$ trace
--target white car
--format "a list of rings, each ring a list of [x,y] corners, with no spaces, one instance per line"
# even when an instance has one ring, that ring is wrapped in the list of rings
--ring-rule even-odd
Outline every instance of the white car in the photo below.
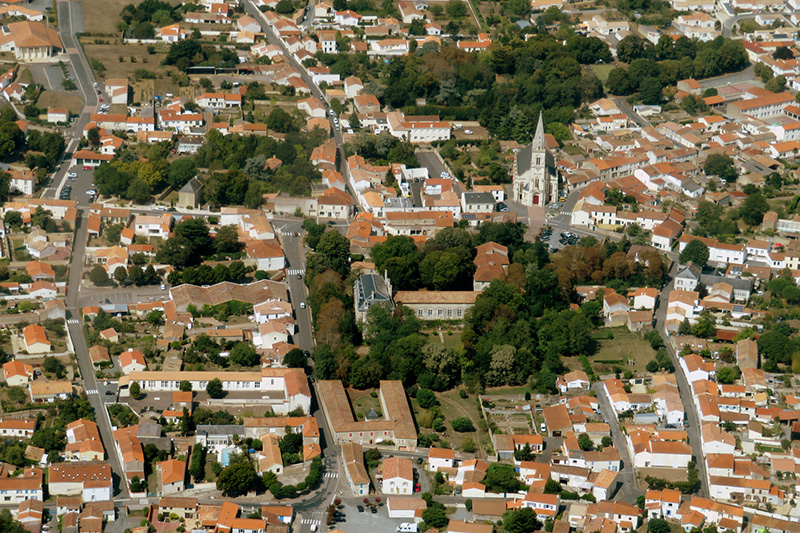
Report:
[[[300,308],[305,310],[306,306],[305,302],[301,302],[300,304]]]
[[[93,189],[89,189],[88,191],[87,189],[87,194],[93,196],[97,194],[97,191]]]
[[[71,172],[67,174],[67,178],[76,178],[78,177],[77,173],[73,172]]]

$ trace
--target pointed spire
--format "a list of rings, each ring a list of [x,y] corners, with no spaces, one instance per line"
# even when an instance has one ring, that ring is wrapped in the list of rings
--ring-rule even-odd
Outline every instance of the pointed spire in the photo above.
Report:
[[[536,130],[532,145],[533,150],[546,150],[546,144],[544,134],[543,114],[541,110],[540,113]]]

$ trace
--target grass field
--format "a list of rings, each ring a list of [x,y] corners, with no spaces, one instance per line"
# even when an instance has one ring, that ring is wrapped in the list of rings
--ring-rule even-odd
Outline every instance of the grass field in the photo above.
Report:
[[[117,23],[121,20],[119,14],[123,7],[129,4],[139,5],[142,0],[83,0],[84,28],[95,34],[110,34],[117,35],[118,31],[116,27]],[[181,4],[179,0],[164,0],[169,3],[175,5]]]
[[[374,391],[377,392],[376,389],[371,389],[360,391],[351,388],[348,392],[354,412],[358,419],[363,419],[360,415],[365,415],[370,409],[374,409],[377,412],[382,415],[382,411],[379,398],[374,398],[369,394]]]
[[[147,45],[141,44],[95,44],[93,38],[83,38],[84,48],[88,57],[99,61],[107,68],[101,78],[105,79],[120,78],[128,79],[137,69],[145,69],[163,76],[174,70],[174,67],[165,67],[160,64],[166,54],[157,52],[151,55],[147,53]],[[131,62],[132,57],[136,62]],[[121,56],[123,61],[119,62]]]
[[[80,114],[83,107],[83,101],[77,92],[66,93],[47,91],[43,91],[40,96],[37,102],[37,107],[45,109],[52,107],[64,107],[74,114]]]
[[[608,78],[610,72],[615,68],[614,65],[592,65],[590,67],[600,81],[602,81],[604,84]]]
[[[614,339],[601,338],[598,342],[599,347],[596,353],[589,358],[596,374],[602,374],[613,372],[615,367],[633,371],[644,371],[647,363],[655,357],[655,352],[647,341],[642,338],[639,334],[630,332],[625,328],[616,328],[612,329],[600,329],[598,337],[604,337],[606,332],[613,331]],[[565,365],[572,370],[583,369],[578,357],[564,358]],[[634,366],[628,366],[628,360],[634,360]]]
[[[461,339],[462,331],[459,329],[453,330],[442,331],[440,335],[438,330],[423,330],[422,333],[428,336],[429,343],[442,343],[449,348],[455,350],[459,349],[461,346]]]

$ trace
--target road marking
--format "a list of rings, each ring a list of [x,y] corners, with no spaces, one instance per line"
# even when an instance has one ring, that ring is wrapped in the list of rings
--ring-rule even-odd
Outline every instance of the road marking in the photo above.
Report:
[[[320,520],[312,519],[302,519],[300,524],[307,525],[318,525],[322,522]]]
[[[67,322],[69,324],[80,324],[80,320],[78,319],[68,319]]]
[[[96,389],[88,389],[90,390],[86,390],[86,393],[91,395],[95,395],[99,394],[98,390]]]
[[[336,478],[338,477],[338,473],[332,472],[325,472],[324,475],[324,477],[331,478]]]
[[[301,274],[301,275],[305,273],[305,269],[290,269],[286,272],[288,272],[288,275],[294,275]]]

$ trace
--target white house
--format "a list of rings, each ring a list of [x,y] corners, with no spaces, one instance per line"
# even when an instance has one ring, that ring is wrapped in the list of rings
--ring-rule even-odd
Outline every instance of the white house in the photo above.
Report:
[[[453,449],[433,448],[433,447],[429,449],[428,460],[428,469],[431,471],[438,471],[442,468],[453,468],[455,459],[455,453]]]
[[[383,494],[402,495],[412,495],[414,487],[413,465],[411,459],[400,457],[391,457],[386,459],[382,463],[382,483],[381,490]]]

